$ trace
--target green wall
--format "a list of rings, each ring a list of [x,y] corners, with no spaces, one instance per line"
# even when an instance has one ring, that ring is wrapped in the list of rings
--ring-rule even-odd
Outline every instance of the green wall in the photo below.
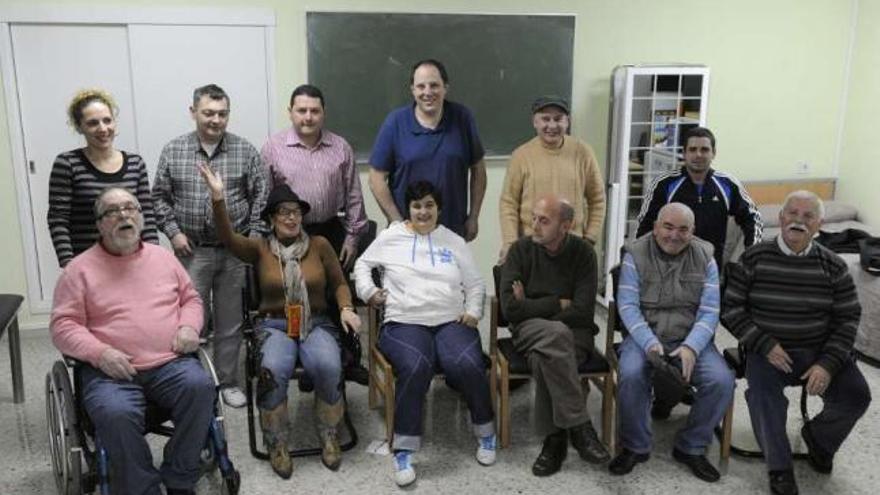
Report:
[[[277,13],[275,73],[278,103],[286,102],[292,87],[306,80],[305,14],[306,10],[485,13],[568,13],[577,14],[573,90],[573,134],[592,143],[602,164],[606,155],[610,73],[615,66],[625,64],[678,62],[707,64],[711,69],[709,123],[718,137],[717,166],[747,180],[794,177],[796,162],[805,161],[811,165],[807,177],[826,177],[834,175],[843,97],[847,83],[845,69],[852,29],[852,11],[858,0],[738,0],[684,0],[657,2],[650,0],[544,0],[537,9],[535,1],[449,0],[442,3],[417,0],[247,0],[188,0],[185,5],[205,7],[268,7]],[[0,227],[4,233],[0,246],[0,292],[27,292],[4,102],[0,112],[0,178]],[[880,40],[868,27],[880,21],[876,0],[862,1],[867,18],[859,18],[859,45],[870,44],[875,50],[859,50],[852,70],[858,80],[850,92],[849,115],[868,126],[869,113],[862,103],[880,78],[876,55]],[[481,234],[473,246],[486,277],[498,250],[497,204],[506,164],[505,159],[489,162],[489,186],[481,218]],[[864,163],[877,153],[867,145],[867,137],[846,126],[847,155],[853,163]],[[98,6],[180,6],[181,2],[154,0],[84,1],[63,3]],[[277,109],[277,127],[288,126],[284,104]],[[378,209],[367,191],[368,215],[380,219]],[[45,317],[32,317],[24,311],[24,323],[39,324]],[[30,0],[29,4],[59,4],[58,0]],[[846,167],[858,166],[841,162],[841,177],[849,177]],[[848,191],[850,186],[842,183],[840,191]],[[455,98],[454,84],[449,97]]]
[[[848,94],[844,132],[842,142],[840,176],[837,196],[857,205],[864,221],[875,227],[880,226],[880,195],[878,189],[880,174],[876,168],[880,163],[880,148],[877,143],[877,118],[880,113],[880,29],[880,0],[860,0],[851,81]]]

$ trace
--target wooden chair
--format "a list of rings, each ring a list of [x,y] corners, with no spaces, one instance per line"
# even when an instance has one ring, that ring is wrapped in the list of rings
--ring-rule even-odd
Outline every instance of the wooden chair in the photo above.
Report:
[[[500,266],[496,266],[492,270],[497,294],[491,298],[490,344],[491,375],[490,388],[493,404],[499,404],[496,408],[499,433],[499,443],[502,448],[507,448],[510,444],[510,379],[530,379],[532,375],[526,357],[515,349],[512,338],[498,338],[498,327],[509,327],[500,306]],[[609,333],[605,340],[604,351],[594,350],[586,361],[579,364],[579,376],[584,387],[588,387],[591,381],[598,387],[602,395],[602,440],[609,449],[613,449],[613,425],[615,406],[615,368],[611,362],[614,353],[612,348],[613,334]]]
[[[371,409],[377,408],[379,404],[379,396],[381,395],[384,408],[385,438],[390,446],[393,434],[395,396],[395,379],[392,367],[390,363],[378,348],[379,331],[382,321],[381,311],[372,307],[368,307],[368,347],[369,365],[368,404]]]
[[[370,409],[379,408],[379,400],[381,395],[384,410],[385,438],[390,446],[393,439],[394,412],[395,400],[395,375],[391,364],[378,347],[379,335],[383,318],[383,312],[368,305],[368,329],[369,333],[368,342],[369,369],[368,402]],[[490,376],[491,402],[497,413],[493,381]],[[374,269],[372,274],[375,285],[380,286],[381,275],[379,271]],[[433,379],[442,379],[446,377],[443,373],[435,372]],[[483,352],[483,358],[487,365],[491,362],[490,358]]]

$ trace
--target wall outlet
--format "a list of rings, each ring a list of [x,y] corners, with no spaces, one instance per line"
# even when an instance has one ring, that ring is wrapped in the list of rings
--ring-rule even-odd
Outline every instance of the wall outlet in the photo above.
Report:
[[[805,175],[809,173],[810,166],[809,162],[805,161],[798,161],[795,166],[795,173],[799,175]]]

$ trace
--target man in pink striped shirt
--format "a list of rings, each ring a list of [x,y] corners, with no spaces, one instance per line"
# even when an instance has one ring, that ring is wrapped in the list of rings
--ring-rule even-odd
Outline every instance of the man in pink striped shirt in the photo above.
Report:
[[[293,127],[272,135],[261,150],[263,160],[267,167],[270,189],[281,183],[287,183],[298,196],[311,205],[311,211],[304,217],[304,227],[309,235],[320,235],[328,239],[339,256],[344,270],[348,272],[356,259],[359,236],[366,230],[367,222],[359,177],[352,148],[345,139],[323,128],[324,120],[324,96],[317,87],[308,84],[299,86],[293,91],[288,110]],[[338,215],[340,211],[344,213],[342,217]]]
[[[207,438],[216,394],[213,383],[193,353],[198,349],[203,317],[202,303],[186,271],[171,252],[159,246],[140,241],[144,220],[138,200],[124,189],[112,188],[101,192],[95,203],[96,220],[101,237],[97,243],[70,262],[60,276],[54,294],[51,328],[53,342],[62,353],[81,361],[79,395],[85,410],[95,427],[98,440],[108,453],[112,493],[160,495],[163,483],[167,494],[191,494],[199,476],[199,456]],[[145,417],[145,400],[169,411],[176,430],[169,443],[169,454],[158,471],[153,464],[150,448],[143,436]]]

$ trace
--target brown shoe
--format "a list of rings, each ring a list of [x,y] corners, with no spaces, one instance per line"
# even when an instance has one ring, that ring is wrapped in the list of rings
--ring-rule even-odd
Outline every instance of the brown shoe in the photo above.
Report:
[[[337,434],[337,427],[344,413],[344,404],[341,398],[333,405],[328,404],[320,399],[316,398],[315,410],[318,430],[322,446],[321,460],[325,467],[333,471],[337,471],[341,463],[342,455]]]
[[[288,448],[289,422],[288,415],[287,400],[272,410],[260,410],[260,422],[264,437],[264,443],[269,453],[270,466],[282,479],[288,479],[292,476],[293,465]]]

